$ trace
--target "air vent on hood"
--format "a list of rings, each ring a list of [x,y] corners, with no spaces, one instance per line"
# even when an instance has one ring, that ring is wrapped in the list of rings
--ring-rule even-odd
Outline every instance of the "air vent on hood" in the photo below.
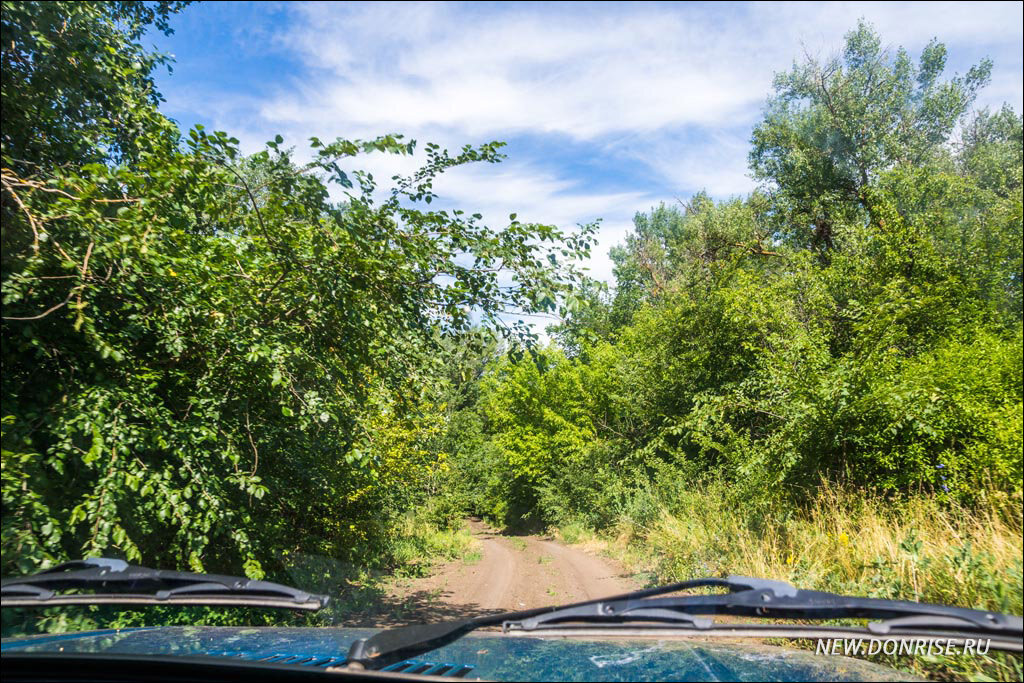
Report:
[[[400,673],[439,676],[459,678],[465,677],[473,668],[473,666],[442,663],[440,664],[411,659],[381,669],[384,671]]]

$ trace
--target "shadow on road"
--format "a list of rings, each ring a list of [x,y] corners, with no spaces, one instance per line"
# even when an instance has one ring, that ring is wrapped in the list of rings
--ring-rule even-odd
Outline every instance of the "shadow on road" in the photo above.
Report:
[[[373,607],[347,616],[342,625],[360,627],[384,627],[465,619],[501,613],[501,609],[487,610],[475,604],[461,604],[448,601],[453,597],[452,591],[422,590],[410,593],[401,597],[382,595]]]
[[[526,517],[516,522],[499,529],[492,527],[479,517],[469,517],[468,520],[472,529],[485,533],[489,533],[496,536],[511,537],[536,536],[544,535],[547,527],[541,520],[531,517]]]

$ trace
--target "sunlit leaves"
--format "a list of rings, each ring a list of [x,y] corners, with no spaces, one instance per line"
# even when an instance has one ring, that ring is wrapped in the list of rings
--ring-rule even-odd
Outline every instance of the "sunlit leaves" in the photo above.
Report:
[[[769,102],[764,120],[754,129],[750,161],[753,172],[777,198],[779,211],[793,214],[785,236],[824,254],[841,246],[845,222],[859,222],[865,211],[870,217],[872,206],[864,191],[883,171],[901,166],[948,162],[948,151],[944,144],[989,78],[991,63],[984,61],[969,70],[966,75],[940,81],[946,58],[944,45],[933,41],[924,49],[916,66],[903,48],[892,52],[885,48],[879,35],[864,21],[847,35],[843,56],[823,61],[807,57],[775,78],[775,95]]]
[[[592,226],[570,235],[552,226],[510,222],[494,229],[466,210],[436,210],[435,178],[453,166],[501,160],[500,143],[464,147],[455,154],[428,143],[423,168],[385,188],[359,167],[364,153],[412,154],[416,143],[394,134],[364,141],[311,139],[311,160],[302,164],[281,135],[251,156],[241,155],[236,137],[197,126],[183,135],[158,112],[149,72],[160,62],[137,46],[137,21],[161,21],[174,6],[119,3],[15,3],[4,11],[4,82],[4,409],[14,417],[5,424],[4,563],[114,552],[158,565],[262,574],[282,571],[283,549],[299,549],[355,558],[361,544],[388,537],[387,521],[407,506],[439,457],[425,445],[437,428],[430,402],[443,371],[442,344],[483,323],[518,346],[532,342],[532,331],[506,316],[557,309],[592,241]],[[59,121],[14,119],[8,129],[8,105],[27,118],[33,107],[55,107],[57,78],[66,102],[80,102]],[[68,65],[72,50],[98,69],[98,81]],[[8,70],[8,63],[32,54],[32,68]],[[49,532],[41,537],[33,529],[41,519]],[[345,201],[331,201],[332,185]]]

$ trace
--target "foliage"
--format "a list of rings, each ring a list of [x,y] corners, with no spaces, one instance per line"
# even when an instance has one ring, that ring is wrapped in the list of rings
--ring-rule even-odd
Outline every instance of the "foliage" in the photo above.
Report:
[[[153,69],[169,63],[167,56],[148,52],[137,42],[150,25],[166,34],[173,33],[167,22],[189,2],[4,2],[2,6],[2,86],[4,98],[3,163],[20,176],[38,169],[48,173],[63,165],[131,161],[145,149],[173,145],[175,130],[157,111],[161,97],[154,87]]]
[[[451,153],[426,144],[421,169],[380,191],[373,176],[354,169],[362,153],[413,154],[415,145],[394,134],[369,141],[310,141],[306,164],[279,137],[245,158],[229,135],[197,128],[184,135],[159,113],[150,73],[162,60],[143,51],[136,40],[149,22],[161,27],[177,4],[95,3],[4,3],[4,101],[18,115],[5,120],[3,144],[3,398],[4,422],[3,554],[5,571],[25,571],[71,557],[114,552],[136,562],[258,575],[284,575],[289,555],[300,552],[382,563],[398,517],[420,499],[442,456],[430,447],[440,427],[434,400],[443,393],[445,340],[462,339],[476,320],[517,343],[532,341],[524,323],[507,324],[508,313],[555,311],[576,272],[572,261],[588,253],[591,227],[574,234],[515,220],[495,230],[463,210],[430,210],[433,179],[453,166],[501,160],[498,142]],[[55,119],[30,114],[34,106],[59,112]]]
[[[776,78],[776,92],[752,138],[751,167],[765,185],[749,197],[717,202],[702,192],[678,206],[660,206],[635,218],[635,230],[614,251],[616,287],[610,295],[591,285],[584,306],[551,331],[568,356],[552,349],[518,364],[496,363],[484,379],[474,427],[475,459],[455,458],[454,467],[464,477],[481,469],[498,472],[480,491],[476,508],[508,524],[530,514],[545,523],[609,528],[624,517],[642,522],[657,516],[649,502],[652,491],[711,476],[739,489],[750,505],[790,498],[822,478],[855,483],[894,498],[924,492],[969,504],[983,490],[1021,491],[1021,118],[1009,108],[963,120],[961,139],[953,145],[954,129],[987,77],[987,62],[962,77],[941,81],[946,49],[932,42],[915,68],[906,52],[886,53],[878,36],[864,23],[848,35],[844,55],[823,65],[809,58]],[[832,238],[802,232],[823,229],[826,220]]]
[[[842,225],[863,210],[872,211],[872,204],[865,192],[881,172],[898,166],[911,167],[945,162],[945,144],[961,116],[967,112],[979,89],[989,81],[991,65],[987,60],[971,68],[965,76],[940,81],[946,60],[946,47],[934,39],[923,49],[918,66],[902,48],[892,54],[883,47],[882,39],[864,20],[847,36],[843,55],[821,63],[809,57],[775,79],[775,96],[769,100],[764,119],[754,130],[750,161],[755,177],[766,181],[789,218],[785,236],[797,244],[825,254],[843,240]]]

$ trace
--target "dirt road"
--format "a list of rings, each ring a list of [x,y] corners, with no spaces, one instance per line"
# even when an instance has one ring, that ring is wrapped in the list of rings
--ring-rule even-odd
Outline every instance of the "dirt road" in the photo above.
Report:
[[[456,561],[439,567],[433,575],[396,584],[388,602],[398,607],[396,614],[387,621],[408,623],[414,621],[465,617],[597,598],[633,590],[638,586],[607,560],[543,537],[503,535],[478,522],[469,522],[474,535],[480,542],[480,557],[478,561]]]

